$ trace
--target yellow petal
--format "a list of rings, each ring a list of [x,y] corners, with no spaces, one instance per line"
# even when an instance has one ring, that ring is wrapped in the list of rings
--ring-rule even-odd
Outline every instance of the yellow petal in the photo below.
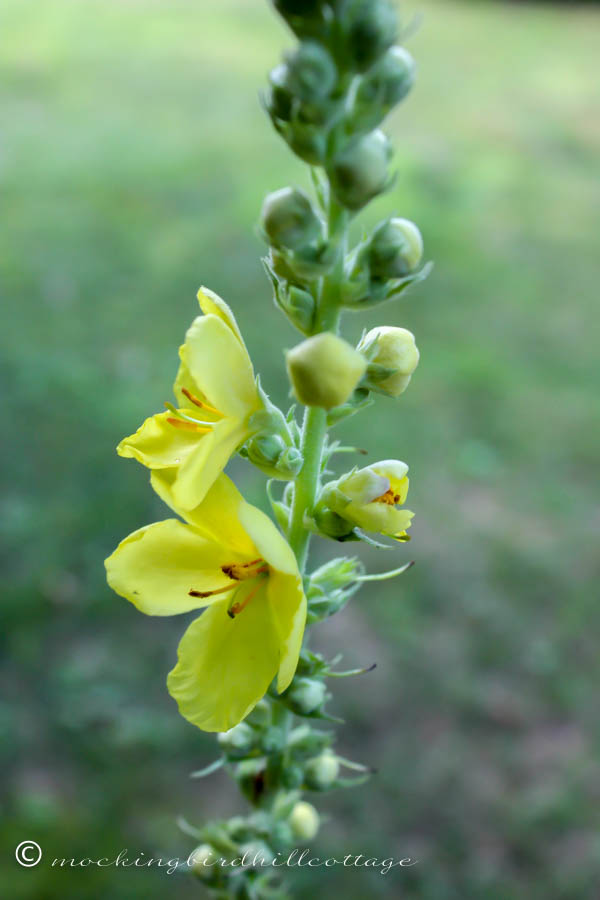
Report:
[[[246,350],[223,320],[216,316],[211,315],[197,317],[187,331],[185,344],[185,359],[191,376],[210,404],[228,416],[243,419],[256,409],[259,401],[251,362]]]
[[[206,404],[210,407],[210,403],[194,380],[189,370],[186,358],[186,347],[184,343],[179,349],[180,363],[173,387],[173,391],[177,400],[178,407],[189,407],[191,404],[188,396],[182,392],[184,388],[202,402]],[[193,416],[198,419],[210,422],[214,422],[219,420],[221,416],[210,409],[205,407],[194,407]]]
[[[173,485],[172,495],[177,508],[184,510],[193,509],[200,504],[239,446],[247,438],[247,431],[238,421],[225,419],[215,425],[212,431],[199,440],[193,453],[189,453],[180,467]]]
[[[202,310],[205,315],[214,315],[220,318],[233,332],[244,347],[245,345],[234,315],[231,309],[225,301],[217,294],[204,286],[202,286],[197,294],[198,301]]]
[[[178,704],[180,713],[193,724],[206,731],[219,732],[227,730],[241,721],[264,695],[278,668],[279,656],[278,638],[270,612],[266,590],[264,586],[252,599],[244,610],[232,619],[227,614],[228,600],[216,602],[188,627],[179,645],[177,666],[169,673],[167,683],[169,691]]]
[[[133,458],[149,468],[162,468],[181,464],[195,449],[202,438],[201,434],[177,428],[166,421],[174,415],[169,412],[157,414],[147,419],[134,434],[123,439],[117,447],[117,451],[121,456]]]
[[[171,518],[142,528],[127,536],[105,562],[108,583],[117,593],[130,601],[141,611],[150,615],[169,615],[187,612],[214,602],[212,598],[189,597],[189,590],[212,591],[233,583],[221,570],[220,565],[242,560],[233,554],[231,550],[209,540],[191,527]],[[223,595],[219,594],[215,600],[222,600]]]
[[[363,506],[352,503],[345,508],[344,514],[346,518],[365,530],[387,534],[395,534],[408,528],[414,514],[408,510],[402,509],[397,509],[393,506],[382,503],[374,502]]]
[[[289,686],[296,670],[303,637],[306,619],[307,602],[303,591],[301,576],[284,575],[274,572],[269,577],[267,589],[273,620],[277,631],[280,648],[280,660],[277,683],[277,689],[280,694]]]
[[[256,547],[239,520],[239,509],[246,504],[233,482],[223,473],[214,483],[199,506],[191,510],[182,510],[176,503],[173,496],[173,482],[176,477],[176,470],[165,470],[153,472],[151,477],[152,485],[161,498],[176,512],[193,525],[199,533],[203,534],[207,539],[225,547],[246,560],[256,559],[259,555]]]
[[[299,575],[296,560],[292,550],[271,519],[259,509],[245,502],[239,509],[239,518],[242,526],[251,538],[258,551],[258,555],[266,561],[272,569],[290,575]]]

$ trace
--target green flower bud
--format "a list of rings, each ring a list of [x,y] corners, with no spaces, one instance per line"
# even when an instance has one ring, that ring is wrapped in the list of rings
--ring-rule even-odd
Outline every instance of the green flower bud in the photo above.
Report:
[[[351,210],[359,210],[375,196],[384,190],[388,182],[388,163],[391,156],[391,145],[384,133],[378,130],[354,141],[335,159],[329,174],[334,192],[340,203]]]
[[[311,841],[315,837],[319,830],[320,820],[319,814],[313,805],[304,801],[296,803],[288,819],[294,837],[301,841]]]
[[[309,406],[319,406],[329,409],[344,403],[350,396],[365,372],[367,362],[362,355],[341,338],[329,332],[325,332],[307,339],[287,353],[286,358],[287,369],[294,393],[299,402]]]
[[[368,253],[368,259],[372,278],[378,280],[384,280],[404,277],[415,271],[421,261],[423,253],[423,242],[421,234],[417,226],[411,221],[400,218],[393,218],[379,224],[373,233]]]
[[[296,447],[290,447],[279,434],[258,434],[246,443],[247,456],[250,461],[271,477],[286,480],[294,478],[302,466],[303,458],[301,453]]]
[[[305,769],[305,776],[307,785],[315,790],[324,790],[331,786],[337,778],[339,773],[339,763],[337,757],[330,750],[325,750],[320,756],[310,759],[307,763]]]
[[[270,194],[265,198],[261,212],[260,223],[269,241],[276,246],[281,246],[292,249],[306,245],[321,235],[321,224],[308,197],[302,190],[286,187]]]
[[[299,715],[307,715],[316,711],[322,706],[326,696],[326,688],[324,682],[320,680],[305,678],[296,678],[285,695],[287,701],[291,709]]]
[[[349,22],[348,35],[348,48],[355,68],[359,71],[365,71],[395,42],[398,30],[397,14],[392,5],[386,0],[354,0],[350,5],[345,19]]]
[[[282,773],[282,785],[289,790],[293,790],[299,788],[302,784],[304,780],[304,774],[302,769],[296,765],[287,765]]]
[[[304,161],[314,166],[322,165],[325,158],[327,146],[327,138],[322,128],[315,127],[311,124],[306,124],[296,121],[278,129],[294,153]]]
[[[205,843],[200,845],[192,852],[188,858],[188,863],[196,876],[203,880],[211,880],[213,876],[218,857],[213,847]]]
[[[241,816],[234,816],[227,823],[227,833],[231,839],[237,842],[251,839],[252,833],[253,833],[248,820]]]
[[[311,101],[320,100],[328,96],[335,85],[337,76],[336,66],[327,50],[320,44],[314,41],[306,41],[301,43],[295,52],[287,56],[287,84],[293,93],[305,101]]]
[[[409,92],[414,82],[415,74],[415,66],[413,58],[405,49],[398,45],[389,49],[380,61],[363,78],[356,93],[355,104],[356,109],[364,108],[365,122],[370,120],[374,125],[383,119],[389,110],[403,99]]]
[[[217,738],[219,744],[227,755],[237,757],[246,755],[253,747],[255,743],[255,734],[252,728],[243,721],[226,732],[219,733]]]
[[[407,329],[389,326],[380,326],[370,330],[359,342],[357,349],[365,355],[369,361],[365,386],[393,397],[398,397],[404,392],[419,361],[419,353],[413,334]]]

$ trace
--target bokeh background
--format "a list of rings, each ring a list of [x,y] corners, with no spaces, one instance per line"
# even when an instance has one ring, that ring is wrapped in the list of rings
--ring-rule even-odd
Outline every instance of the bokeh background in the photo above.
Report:
[[[319,800],[329,820],[321,833],[319,851],[418,858],[418,865],[383,876],[358,869],[292,873],[298,897],[402,897],[423,900],[585,900],[598,897],[600,792],[598,690],[597,482],[599,453],[596,307],[599,278],[598,5],[406,0],[403,19],[424,12],[423,25],[407,44],[420,66],[416,90],[386,124],[397,148],[398,185],[365,218],[372,223],[394,211],[419,223],[436,268],[429,280],[396,304],[347,318],[346,335],[383,322],[413,329],[423,358],[409,389],[397,404],[381,399],[368,413],[339,427],[340,435],[367,448],[371,460],[396,456],[410,463],[413,543],[392,553],[358,548],[371,572],[414,558],[417,564],[403,579],[361,592],[346,611],[322,629],[319,645],[351,665],[379,663],[373,675],[337,683],[333,710],[343,716],[340,750],[380,770],[369,786]],[[155,869],[52,869],[52,857],[113,857],[125,846],[134,855],[186,856],[195,842],[177,829],[178,815],[194,823],[236,811],[239,802],[223,773],[197,783],[188,774],[215,758],[215,742],[180,718],[163,685],[185,621],[147,619],[105,587],[102,560],[127,532],[164,515],[140,465],[117,458],[114,445],[170,397],[177,347],[196,310],[195,291],[201,282],[220,292],[233,306],[264,384],[280,404],[288,402],[281,353],[297,339],[272,304],[254,225],[264,193],[290,183],[306,185],[306,172],[270,129],[257,94],[290,37],[263,0],[4,0],[0,12],[3,41],[0,87],[4,126],[1,276],[2,573],[1,834],[4,895],[12,900],[186,898],[203,894],[196,882]],[[264,506],[262,475],[237,461],[231,470],[251,500]],[[18,868],[13,849],[24,838],[40,842],[45,858],[37,868]],[[336,547],[315,543],[315,562]]]

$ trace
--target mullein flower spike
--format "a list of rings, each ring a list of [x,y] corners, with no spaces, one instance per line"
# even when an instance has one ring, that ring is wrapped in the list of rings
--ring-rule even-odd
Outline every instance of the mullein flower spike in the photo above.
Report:
[[[174,386],[175,404],[149,418],[117,447],[120,455],[136,459],[150,470],[152,488],[177,516],[141,528],[123,540],[106,561],[107,579],[114,590],[147,615],[164,616],[201,610],[180,639],[177,663],[167,678],[168,689],[184,718],[204,731],[218,732],[219,758],[192,775],[200,779],[220,769],[229,773],[250,805],[250,813],[197,828],[180,823],[197,844],[188,866],[215,899],[281,897],[272,882],[278,871],[262,869],[259,861],[317,836],[320,816],[301,794],[351,786],[367,779],[374,769],[336,755],[333,731],[311,727],[316,719],[339,723],[326,708],[331,698],[325,680],[368,673],[373,666],[355,668],[360,657],[339,669],[340,654],[331,661],[301,645],[305,629],[340,611],[363,584],[398,576],[412,566],[404,560],[382,573],[366,574],[358,558],[336,558],[308,574],[306,562],[311,532],[341,542],[362,540],[385,547],[368,532],[404,542],[414,513],[404,508],[408,489],[407,464],[386,459],[333,478],[329,468],[336,454],[350,449],[330,440],[326,429],[367,408],[378,394],[397,399],[407,387],[420,358],[414,336],[408,329],[381,325],[367,330],[355,348],[338,334],[344,309],[364,310],[396,297],[427,276],[431,264],[420,268],[424,245],[417,225],[402,217],[387,218],[350,247],[350,221],[375,197],[392,187],[391,143],[379,126],[413,86],[416,65],[406,50],[394,44],[400,31],[392,0],[271,0],[299,42],[270,73],[263,104],[276,131],[299,158],[310,165],[315,198],[299,188],[283,187],[265,197],[258,228],[269,249],[263,261],[277,306],[305,339],[285,354],[292,395],[305,407],[302,426],[293,407],[285,417],[261,387],[232,311],[222,299],[204,287],[198,294],[201,312],[186,333]],[[236,452],[269,476],[267,495],[280,530],[262,511],[246,502],[223,470]],[[216,866],[217,859],[246,858],[253,857],[237,867]],[[361,773],[352,779],[340,776],[340,764]],[[255,315],[265,315],[257,299]],[[280,492],[275,479],[288,482]]]

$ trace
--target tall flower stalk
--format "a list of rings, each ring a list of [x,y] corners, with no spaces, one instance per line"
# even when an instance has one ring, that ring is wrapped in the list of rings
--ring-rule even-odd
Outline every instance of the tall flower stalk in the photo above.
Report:
[[[312,535],[343,543],[362,540],[377,546],[407,542],[412,513],[404,507],[408,489],[407,464],[388,459],[329,478],[333,457],[353,451],[330,436],[330,429],[347,417],[366,410],[378,393],[395,403],[406,389],[420,357],[413,336],[407,329],[376,325],[353,347],[339,335],[343,311],[365,309],[395,298],[427,275],[420,232],[412,222],[395,216],[384,220],[354,246],[349,245],[349,224],[371,200],[392,188],[391,144],[378,126],[412,88],[415,64],[398,42],[400,34],[395,11],[388,0],[273,0],[273,4],[299,42],[271,72],[263,103],[276,131],[309,167],[315,196],[289,186],[265,197],[259,226],[269,249],[264,262],[276,304],[305,338],[287,354],[286,367],[296,404],[285,414],[272,403],[257,379],[232,311],[220,297],[203,287],[198,295],[201,311],[186,334],[174,387],[176,403],[153,415],[119,445],[119,453],[150,468],[152,487],[177,516],[140,529],[125,539],[106,562],[109,584],[147,615],[168,615],[206,608],[184,633],[168,686],[183,716],[200,729],[218,732],[219,758],[193,777],[207,777],[223,766],[235,779],[249,806],[247,814],[198,827],[181,824],[199,842],[189,866],[214,898],[248,900],[288,896],[271,862],[285,859],[290,849],[317,838],[320,814],[303,796],[364,782],[370,773],[367,766],[341,758],[335,751],[328,679],[365,671],[339,672],[336,663],[309,649],[303,633],[340,610],[363,583],[402,574],[409,562],[381,575],[366,575],[356,556],[338,556],[311,572],[306,567]],[[246,502],[222,470],[235,452],[268,474],[267,492],[276,523]],[[298,405],[305,406],[301,424],[297,418]]]

